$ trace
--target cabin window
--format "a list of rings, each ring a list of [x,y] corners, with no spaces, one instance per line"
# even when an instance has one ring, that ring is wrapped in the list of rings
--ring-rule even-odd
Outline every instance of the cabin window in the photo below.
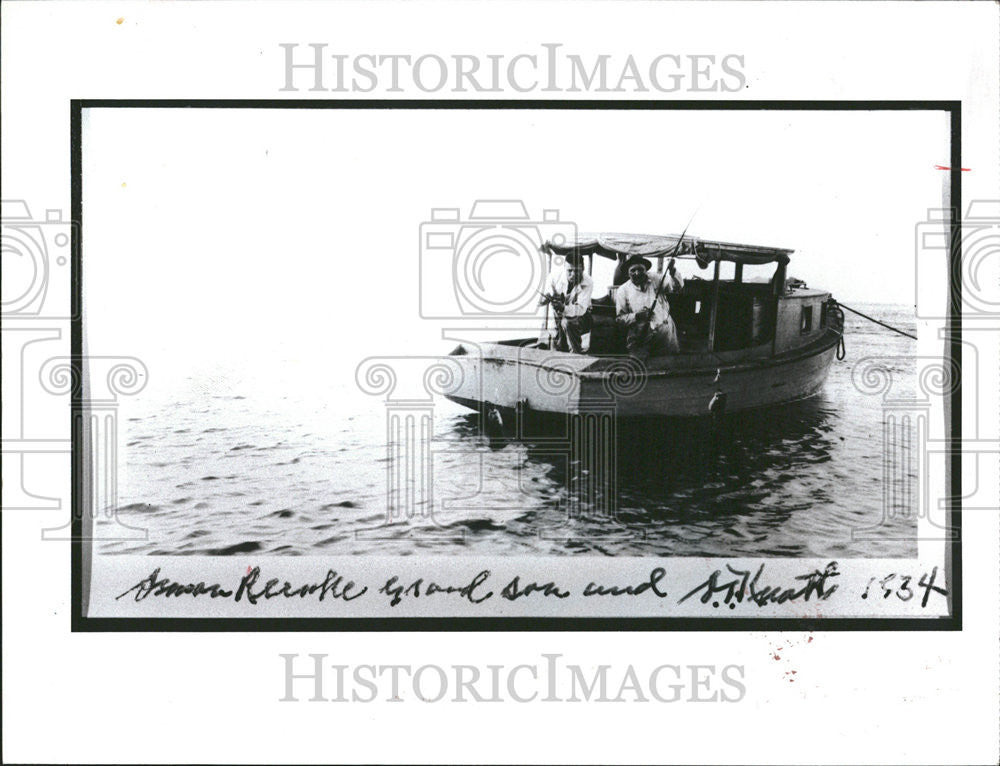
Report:
[[[820,328],[825,328],[827,324],[827,303],[821,304],[820,319]]]
[[[694,304],[694,313],[696,314],[700,314],[701,312],[701,301],[697,300],[696,300]]]
[[[812,312],[813,308],[810,304],[809,306],[802,306],[801,322],[800,327],[801,334],[807,333],[812,331]]]

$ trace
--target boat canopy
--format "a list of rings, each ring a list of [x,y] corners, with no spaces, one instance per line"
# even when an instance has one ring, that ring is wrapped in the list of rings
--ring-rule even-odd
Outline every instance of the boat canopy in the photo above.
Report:
[[[547,241],[542,247],[546,252],[563,256],[572,254],[596,255],[621,261],[635,255],[651,258],[667,256],[693,256],[701,268],[706,268],[708,264],[717,261],[730,261],[742,264],[763,264],[772,263],[787,264],[793,250],[706,240],[687,235],[652,235],[612,233],[598,234],[581,233],[569,240],[558,243]]]

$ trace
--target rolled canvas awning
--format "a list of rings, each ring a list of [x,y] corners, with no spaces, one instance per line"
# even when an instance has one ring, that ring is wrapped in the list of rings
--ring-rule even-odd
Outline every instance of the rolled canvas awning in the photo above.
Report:
[[[714,261],[729,261],[745,264],[787,263],[793,250],[706,240],[687,235],[682,239],[680,235],[602,234],[590,234],[582,233],[570,240],[558,243],[546,242],[543,248],[547,252],[565,256],[570,254],[595,255],[618,260],[623,260],[636,254],[650,259],[666,256],[693,256],[701,268],[705,268]]]

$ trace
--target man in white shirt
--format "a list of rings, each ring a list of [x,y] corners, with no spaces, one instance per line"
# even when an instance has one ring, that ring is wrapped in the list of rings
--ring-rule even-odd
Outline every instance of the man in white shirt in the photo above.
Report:
[[[628,259],[624,264],[630,279],[618,287],[615,295],[617,320],[624,325],[626,332],[626,347],[629,353],[644,361],[647,357],[679,352],[680,347],[676,327],[670,315],[670,307],[665,295],[679,292],[683,286],[683,279],[676,271],[673,257],[669,261],[666,275],[650,273],[651,261],[637,255]]]
[[[556,344],[557,350],[583,354],[582,343],[582,336],[592,330],[591,304],[593,288],[593,280],[585,273],[583,257],[579,255],[568,255],[566,259],[565,269],[551,272],[547,279],[545,292],[539,304],[549,304],[553,306],[559,331]]]

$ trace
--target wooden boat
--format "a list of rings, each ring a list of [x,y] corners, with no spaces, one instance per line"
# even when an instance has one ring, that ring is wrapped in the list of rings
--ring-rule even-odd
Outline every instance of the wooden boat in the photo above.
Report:
[[[619,416],[690,417],[778,405],[810,397],[819,392],[840,349],[844,325],[843,314],[829,292],[810,288],[786,275],[792,250],[704,240],[691,236],[580,235],[570,242],[544,244],[550,267],[570,253],[582,254],[591,274],[597,257],[618,261],[608,294],[593,299],[594,325],[587,354],[572,354],[551,349],[551,331],[538,338],[523,338],[492,343],[461,343],[447,359],[461,370],[446,396],[457,403],[479,410],[516,410],[544,413],[577,413],[589,410],[613,411]],[[682,346],[679,353],[648,359],[645,363],[625,353],[624,335],[615,318],[614,290],[628,278],[622,264],[636,253],[648,258],[660,272],[670,257],[694,260],[703,271],[714,265],[711,279],[688,277],[681,292],[667,296]],[[774,266],[769,281],[743,281],[744,266]],[[730,278],[722,278],[722,266],[732,263]]]

